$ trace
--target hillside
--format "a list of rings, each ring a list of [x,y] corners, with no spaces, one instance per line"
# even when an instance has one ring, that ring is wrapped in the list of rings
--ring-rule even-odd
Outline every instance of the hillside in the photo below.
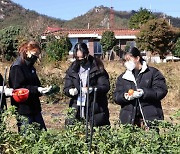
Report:
[[[111,23],[110,19],[111,9],[107,7],[101,6],[98,7],[96,7],[90,10],[86,13],[71,20],[65,22],[64,25],[65,27],[72,28],[88,28],[88,22],[90,28],[106,28],[111,25],[108,24]],[[137,13],[137,12],[133,10],[129,12],[125,11],[119,11],[113,10],[114,14],[113,20],[114,28],[120,28],[125,29],[123,28],[128,28],[128,24],[130,17]],[[166,15],[166,18],[170,20],[172,25],[175,27],[180,27],[180,18],[176,18],[169,16]],[[164,17],[164,14],[159,12],[153,12],[153,13],[157,18],[161,18]]]
[[[71,20],[66,22],[64,25],[69,28],[87,28],[89,22],[89,27],[92,28],[108,28],[110,21],[110,10],[108,7],[100,6],[98,7],[96,7],[90,10],[85,14],[77,17]],[[127,28],[128,26],[128,21],[130,17],[131,15],[132,17],[133,13],[126,12],[122,12],[114,11],[114,27],[117,28]]]
[[[67,21],[54,18],[39,14],[37,12],[28,10],[15,3],[10,0],[0,0],[0,29],[12,25],[21,25],[27,27],[31,29],[36,29],[39,31],[43,31],[47,26],[54,27],[76,28],[107,28],[112,25],[109,22],[113,21],[114,25],[114,28],[128,28],[128,22],[131,16],[135,14],[137,12],[133,10],[129,12],[125,11],[120,11],[114,10],[114,15],[113,20],[110,20],[111,12],[110,8],[103,6],[94,7],[86,13],[80,16],[76,17],[71,20]],[[180,18],[174,18],[170,16],[165,16],[170,20],[172,25],[176,27],[180,27]],[[157,12],[159,13],[153,13],[158,17],[163,17],[163,13]]]
[[[32,27],[36,26],[41,25],[41,29],[45,30],[44,29],[46,26],[47,28],[47,25],[57,26],[61,27],[65,21],[53,18],[51,18],[47,16],[39,14],[37,12],[24,9],[24,8],[17,4],[9,0],[0,0],[0,29],[1,29],[7,26],[14,25],[18,25]]]

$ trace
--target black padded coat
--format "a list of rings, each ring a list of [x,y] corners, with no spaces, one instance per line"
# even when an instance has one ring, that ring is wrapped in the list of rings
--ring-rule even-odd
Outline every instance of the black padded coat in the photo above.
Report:
[[[114,94],[114,96],[115,102],[121,106],[120,116],[120,120],[122,124],[134,124],[135,114],[136,116],[136,111],[138,103],[142,106],[142,110],[145,120],[152,121],[156,119],[159,120],[163,120],[164,118],[161,104],[161,100],[166,96],[167,92],[167,88],[165,79],[161,73],[160,72],[160,71],[153,67],[148,67],[145,62],[144,62],[141,70],[136,79],[135,80],[134,76],[131,71],[127,71],[119,76],[117,80],[116,87]],[[144,95],[140,98],[129,101],[124,98],[124,93],[127,93],[129,89],[134,89],[135,91],[138,87],[139,88],[143,89],[144,93]]]
[[[10,69],[9,78],[9,86],[14,89],[21,88],[27,88],[29,91],[29,95],[28,100],[22,103],[17,103],[12,97],[11,102],[11,104],[16,106],[19,114],[23,115],[36,114],[40,112],[41,112],[41,107],[39,98],[41,95],[38,91],[38,87],[41,86],[40,82],[36,73],[36,69],[32,66],[27,65],[24,61],[24,64],[19,57],[12,65]]]
[[[107,96],[106,96],[110,88],[109,78],[108,74],[104,68],[102,63],[98,60],[91,56],[89,56],[88,61],[90,62],[89,83],[90,87],[96,87],[97,89],[97,94],[95,106],[94,125],[97,126],[108,125],[110,124],[109,119],[109,114],[108,105]],[[72,64],[66,72],[64,88],[64,92],[67,96],[71,98],[69,105],[69,107],[74,107],[76,110],[77,111],[75,116],[78,120],[80,116],[79,109],[79,108],[77,105],[77,101],[78,95],[74,96],[71,96],[69,93],[69,89],[72,88],[76,88],[78,89],[78,93],[80,93],[80,79],[78,74],[80,66],[77,62],[78,61],[76,61],[72,63]],[[91,121],[92,114],[91,116],[93,97],[93,91],[89,96],[89,115]]]

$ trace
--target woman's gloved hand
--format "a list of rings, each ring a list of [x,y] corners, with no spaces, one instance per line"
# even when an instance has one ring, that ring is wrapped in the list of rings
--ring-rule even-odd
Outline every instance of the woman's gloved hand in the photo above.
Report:
[[[69,94],[72,96],[74,96],[78,94],[78,90],[75,88],[70,88],[69,90]]]
[[[47,87],[49,86],[45,87],[46,88],[42,87],[38,87],[38,89],[39,93],[44,94],[48,93],[51,89],[53,87],[51,86]]]
[[[12,96],[13,89],[12,88],[8,88],[4,87],[4,90],[5,96]]]
[[[137,91],[134,91],[133,96],[134,98],[138,98],[142,97],[142,96],[144,93],[143,89],[137,89]]]
[[[82,91],[85,95],[87,93],[88,89],[87,87],[82,87]],[[93,88],[91,87],[89,87],[89,95],[93,90]]]
[[[124,97],[125,99],[130,101],[131,100],[135,99],[136,98],[132,95],[127,94],[129,93],[124,93]]]

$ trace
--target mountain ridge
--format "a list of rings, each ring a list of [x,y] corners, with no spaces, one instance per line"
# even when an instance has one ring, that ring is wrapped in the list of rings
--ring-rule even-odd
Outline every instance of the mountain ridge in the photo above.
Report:
[[[113,25],[113,28],[123,29],[127,29],[128,27],[129,18],[137,12],[133,10],[131,11],[123,11],[111,10],[111,9],[102,5],[101,6],[97,6],[91,9],[84,14],[76,17],[70,20],[63,20],[47,16],[24,8],[18,4],[15,3],[10,0],[0,0],[0,29],[12,25],[16,25],[27,26],[28,28],[37,29],[42,32],[46,27],[54,27],[71,28],[69,29],[78,28],[108,28]],[[180,28],[180,18],[176,18],[169,16],[167,16],[173,26]],[[163,17],[164,13],[152,13],[155,15],[159,18],[159,17]],[[112,11],[114,15],[112,20]]]

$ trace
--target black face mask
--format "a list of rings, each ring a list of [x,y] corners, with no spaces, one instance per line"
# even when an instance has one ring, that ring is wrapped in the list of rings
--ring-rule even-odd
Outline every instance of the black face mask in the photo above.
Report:
[[[79,64],[82,66],[84,66],[87,62],[87,58],[83,58],[85,59],[78,60]]]
[[[33,64],[37,61],[38,57],[34,55],[31,55],[31,57],[26,59],[28,60],[26,61],[30,62],[30,65],[35,65]]]

